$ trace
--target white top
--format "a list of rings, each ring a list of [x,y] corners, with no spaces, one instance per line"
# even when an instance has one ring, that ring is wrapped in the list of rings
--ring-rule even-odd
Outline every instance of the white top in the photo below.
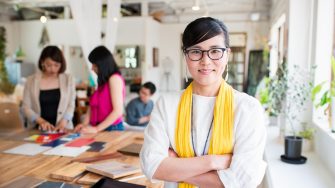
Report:
[[[254,187],[261,183],[263,177],[265,172],[266,164],[263,160],[263,155],[266,139],[266,131],[264,122],[263,109],[259,102],[256,99],[238,91],[234,91],[235,101],[234,116],[235,114],[234,124],[234,128],[233,145],[234,143],[233,155],[230,167],[227,169],[218,171],[219,177],[226,188],[237,188],[241,187],[245,188]],[[142,170],[148,179],[152,179],[152,177],[162,160],[168,157],[168,148],[171,147],[175,150],[175,139],[174,135],[176,122],[176,118],[180,96],[182,92],[172,93],[163,95],[157,102],[151,115],[151,119],[145,131],[145,137],[143,146],[140,154]],[[197,95],[193,95],[193,132],[196,154],[201,155],[203,150],[209,129],[213,116],[213,110],[216,97],[206,97]],[[165,187],[172,188],[177,187],[177,183],[171,182],[165,182]],[[206,148],[206,155],[208,145]]]

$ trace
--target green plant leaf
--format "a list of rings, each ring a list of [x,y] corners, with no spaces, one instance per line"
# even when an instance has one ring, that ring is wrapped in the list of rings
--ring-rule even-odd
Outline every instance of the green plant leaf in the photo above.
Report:
[[[330,102],[329,91],[328,91],[324,92],[324,93],[321,98],[320,101],[320,106],[323,106],[329,102]]]
[[[325,81],[315,86],[312,90],[312,100],[314,101],[316,96],[321,90],[323,86],[323,85],[325,82]]]

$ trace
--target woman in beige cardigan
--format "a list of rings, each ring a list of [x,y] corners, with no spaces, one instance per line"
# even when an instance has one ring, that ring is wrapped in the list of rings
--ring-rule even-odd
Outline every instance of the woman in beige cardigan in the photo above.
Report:
[[[62,132],[68,129],[73,129],[72,119],[75,106],[75,84],[72,76],[64,73],[66,69],[66,63],[62,52],[57,46],[46,46],[43,50],[39,59],[38,67],[41,71],[29,77],[28,78],[24,88],[23,105],[23,111],[29,122],[30,127],[34,127],[44,131],[57,131]]]

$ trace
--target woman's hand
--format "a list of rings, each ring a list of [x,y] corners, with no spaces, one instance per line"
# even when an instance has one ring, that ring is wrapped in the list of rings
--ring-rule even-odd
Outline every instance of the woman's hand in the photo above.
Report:
[[[98,133],[99,132],[97,128],[98,127],[87,126],[83,128],[82,128],[80,132],[81,133],[85,134],[86,133]]]
[[[67,129],[65,128],[68,123],[68,120],[62,119],[57,125],[55,128],[55,131],[62,132],[67,132]]]
[[[225,154],[223,155],[208,155],[210,156],[211,164],[212,168],[215,170],[223,170],[229,168],[231,163],[232,155],[233,154]]]
[[[39,127],[37,128],[42,131],[53,131],[54,130],[54,126],[47,121],[43,121],[39,123],[38,124]]]
[[[89,126],[81,123],[79,124],[77,124],[74,129],[75,130],[73,131],[78,133],[79,131],[80,133],[83,128]]]

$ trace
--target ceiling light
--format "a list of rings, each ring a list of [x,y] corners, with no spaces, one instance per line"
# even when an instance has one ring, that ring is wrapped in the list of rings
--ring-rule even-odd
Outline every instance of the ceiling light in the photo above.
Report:
[[[250,18],[252,21],[259,21],[260,19],[260,13],[258,12],[253,12],[255,13],[251,13]]]
[[[192,10],[196,11],[200,10],[200,7],[198,6],[192,6]]]
[[[40,17],[40,20],[43,24],[47,22],[47,17],[43,15],[43,16]]]
[[[194,3],[193,7],[192,5],[192,10],[195,11],[201,10],[200,9],[199,4],[199,0],[195,0]]]

